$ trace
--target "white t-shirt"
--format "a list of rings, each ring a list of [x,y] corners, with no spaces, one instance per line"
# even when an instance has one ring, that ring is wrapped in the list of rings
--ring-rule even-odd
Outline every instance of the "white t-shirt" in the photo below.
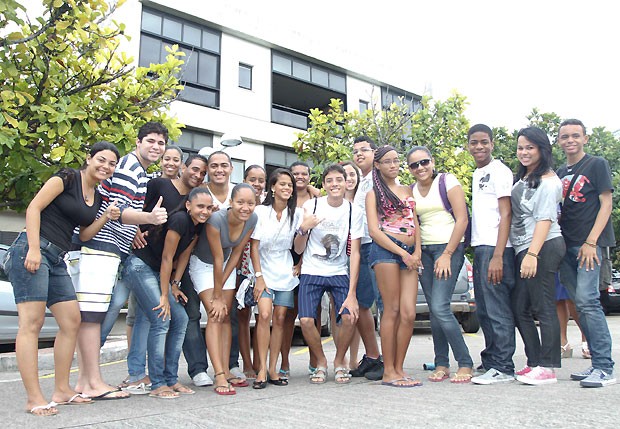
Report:
[[[421,195],[417,185],[413,189],[413,194],[416,204],[416,211],[420,219],[421,245],[441,244],[445,244],[449,242],[455,223],[454,219],[450,213],[445,210],[439,191],[439,184],[440,174],[438,174],[431,185],[428,194],[424,197]],[[453,187],[460,185],[456,177],[448,173],[445,178],[446,190],[447,194]]]
[[[512,171],[499,160],[492,160],[489,164],[481,168],[477,168],[473,173],[472,190],[472,235],[471,242],[472,246],[478,246],[482,245],[493,246],[497,245],[497,240],[500,217],[498,199],[504,197],[510,198],[512,189],[513,179]],[[512,247],[509,240],[506,247]]]
[[[349,215],[351,206],[351,239],[360,239],[363,235],[363,224],[361,215],[358,207],[344,200],[340,207],[333,207],[328,204],[327,197],[316,198],[316,211],[314,198],[303,204],[303,209],[318,216],[322,220],[316,227],[311,230],[304,253],[301,273],[304,274],[325,276],[344,275],[348,274],[348,257],[346,253],[346,247],[349,230]]]
[[[225,209],[229,207],[230,205],[230,201],[234,184],[230,183],[228,185],[228,194],[225,200],[226,201],[219,201],[215,196],[211,190],[208,184],[207,183],[207,188],[211,194],[213,201],[214,204],[220,209]]]
[[[262,272],[267,288],[279,291],[289,291],[294,289],[299,283],[298,277],[292,275],[293,261],[290,249],[292,248],[295,231],[299,228],[303,219],[303,209],[296,208],[291,226],[287,208],[283,212],[279,222],[276,213],[271,206],[258,205],[253,212],[258,216],[258,221],[251,238],[259,241],[259,253]]]
[[[354,199],[353,204],[361,210],[362,214],[363,220],[363,236],[361,239],[361,244],[366,244],[372,242],[372,240],[369,233],[365,208],[365,203],[366,197],[369,191],[373,189],[372,169],[366,176],[362,177],[359,183]]]

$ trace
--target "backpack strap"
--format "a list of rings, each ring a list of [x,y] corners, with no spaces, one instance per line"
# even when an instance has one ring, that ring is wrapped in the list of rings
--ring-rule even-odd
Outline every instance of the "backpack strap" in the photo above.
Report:
[[[456,219],[452,207],[450,203],[447,195],[446,182],[446,173],[441,173],[439,180],[439,186],[438,186],[441,199],[445,210],[452,215],[453,219],[457,220]]]

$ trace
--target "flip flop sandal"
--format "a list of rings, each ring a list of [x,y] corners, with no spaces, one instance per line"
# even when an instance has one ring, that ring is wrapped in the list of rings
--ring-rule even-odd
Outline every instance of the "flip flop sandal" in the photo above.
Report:
[[[248,381],[237,377],[232,377],[226,380],[235,388],[240,387],[248,387],[249,385]],[[238,381],[232,381],[234,380],[240,380]]]
[[[159,399],[176,399],[180,397],[180,394],[174,391],[168,390],[163,390],[159,392],[152,392],[147,396]]]
[[[26,411],[26,412],[35,416],[44,417],[55,416],[58,414],[58,410],[52,411],[50,411],[58,405],[58,404],[53,401],[52,401],[45,405],[37,406],[36,406],[31,409]],[[41,414],[36,411],[42,410],[49,411],[51,412],[48,414]]]
[[[75,393],[69,400],[61,402],[58,402],[57,405],[86,405],[94,403],[94,402],[89,396],[79,393]],[[85,401],[76,401],[77,398],[85,399],[89,399]]]
[[[124,396],[109,396],[118,392],[122,392],[122,390],[117,388],[112,390],[108,391],[96,396],[92,396],[91,399],[95,401],[104,400],[116,400],[127,399],[131,396],[130,395]]]
[[[474,376],[470,373],[461,373],[463,374],[456,373],[450,380],[451,383],[458,384],[465,384],[470,383],[471,379]]]
[[[175,392],[180,394],[181,395],[194,395],[196,392],[190,388],[184,385],[180,385],[176,387],[171,387],[174,391]]]
[[[449,373],[443,370],[435,370],[428,378],[428,380],[432,382],[441,382],[449,378]]]
[[[406,378],[397,379],[390,381],[382,381],[381,384],[385,386],[400,388],[410,388],[422,386],[422,383],[416,380],[415,380],[405,377]]]
[[[235,395],[237,391],[233,390],[230,390],[232,385],[228,384],[227,385],[215,386],[213,389],[216,394],[224,396]],[[218,389],[229,389],[225,391],[223,391]]]
[[[290,370],[279,369],[279,377],[280,379],[284,379],[288,380],[290,375]]]

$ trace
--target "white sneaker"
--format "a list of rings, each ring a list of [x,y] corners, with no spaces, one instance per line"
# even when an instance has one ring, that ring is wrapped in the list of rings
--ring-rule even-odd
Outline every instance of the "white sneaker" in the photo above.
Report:
[[[514,376],[501,372],[491,367],[485,374],[471,378],[471,382],[475,384],[486,385],[501,383],[511,382],[515,380]]]
[[[210,377],[206,372],[201,372],[197,374],[192,378],[192,380],[194,385],[198,387],[210,386],[214,384],[213,380]]]
[[[234,367],[230,369],[230,373],[235,377],[239,379],[246,380],[247,378],[243,372],[239,367]]]

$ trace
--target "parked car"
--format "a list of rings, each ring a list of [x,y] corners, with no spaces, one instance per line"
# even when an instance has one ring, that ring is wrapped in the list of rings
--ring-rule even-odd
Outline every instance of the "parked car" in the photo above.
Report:
[[[611,312],[615,312],[620,311],[620,272],[616,270],[612,270],[612,279],[611,283],[607,288],[600,291],[600,300],[605,314],[609,314]]]
[[[458,277],[453,295],[452,296],[450,306],[452,311],[461,325],[464,332],[469,333],[475,333],[479,330],[480,326],[476,311],[476,307],[473,282],[473,268],[466,256],[463,265]],[[421,283],[418,281],[418,294],[416,306],[416,320],[428,320],[430,315],[428,305],[422,289]]]
[[[0,264],[0,344],[10,344],[15,343],[18,327],[18,315],[13,292],[13,288],[8,279],[2,264]],[[54,340],[59,329],[55,319],[49,310],[50,309],[46,309],[45,320],[39,336],[39,341],[49,341]],[[8,246],[0,244],[0,262],[2,262],[8,249]]]

